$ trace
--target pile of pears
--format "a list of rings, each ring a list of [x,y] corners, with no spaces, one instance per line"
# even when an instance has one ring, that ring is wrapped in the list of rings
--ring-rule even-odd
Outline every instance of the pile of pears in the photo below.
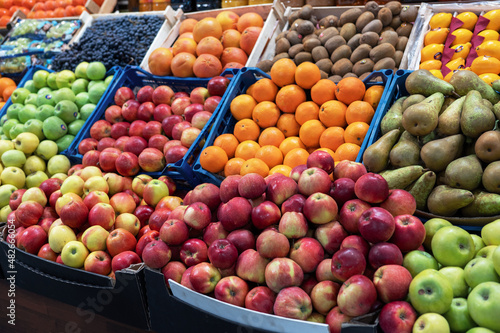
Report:
[[[421,69],[411,73],[399,88],[399,95],[380,121],[380,134],[378,139],[366,149],[363,155],[363,163],[370,172],[379,173],[388,181],[390,188],[406,189],[416,198],[418,210],[445,217],[484,217],[500,215],[500,94],[500,80],[493,82],[491,86],[483,81],[477,74],[467,70],[457,71],[448,82],[435,77],[427,70]]]

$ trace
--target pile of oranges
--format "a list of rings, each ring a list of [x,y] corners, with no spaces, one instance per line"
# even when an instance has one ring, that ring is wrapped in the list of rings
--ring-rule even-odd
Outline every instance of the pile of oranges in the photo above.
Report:
[[[9,78],[5,77],[1,77],[0,80],[0,110],[2,109],[5,104],[5,103],[16,88],[17,87],[15,81]]]
[[[288,176],[294,167],[305,164],[310,153],[316,150],[324,150],[332,156],[336,163],[345,160],[355,161],[357,157],[384,89],[382,85],[375,85],[367,89],[360,79],[351,77],[345,78],[336,84],[328,79],[321,79],[320,69],[309,61],[296,66],[292,59],[279,59],[270,70],[271,79],[263,78],[251,85],[244,94],[238,96],[231,101],[230,108],[231,114],[237,121],[232,132],[219,135],[214,141],[212,146],[208,146],[201,152],[199,160],[201,167],[210,173],[218,173],[226,177],[235,174],[258,173],[264,177],[278,172]]]

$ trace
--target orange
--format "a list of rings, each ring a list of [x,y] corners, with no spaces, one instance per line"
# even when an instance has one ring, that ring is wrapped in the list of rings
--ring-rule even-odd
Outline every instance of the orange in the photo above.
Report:
[[[271,127],[275,126],[280,116],[280,111],[274,102],[270,101],[262,101],[253,108],[252,115],[252,119],[257,123],[260,128],[264,128]]]
[[[306,95],[304,90],[297,85],[291,84],[281,88],[278,92],[276,96],[276,104],[280,110],[286,113],[294,113],[297,107],[302,103],[306,101]]]
[[[375,85],[373,86],[372,86],[367,89],[363,98],[363,101],[370,103],[370,104],[374,110],[376,110],[383,94],[384,90],[384,86],[380,85]]]
[[[271,145],[278,147],[285,138],[285,136],[281,130],[276,127],[268,127],[261,132],[258,139],[258,142],[260,146]]]
[[[271,145],[267,145],[259,148],[255,154],[255,158],[258,158],[265,162],[270,169],[277,165],[278,165],[282,164],[283,160],[283,155],[281,151],[278,147]]]
[[[345,142],[344,139],[344,129],[341,127],[329,127],[321,134],[319,142],[320,143],[320,147],[325,148],[331,149],[333,151],[337,150],[338,147]]]
[[[362,80],[358,78],[350,77],[342,78],[337,85],[335,93],[337,99],[347,105],[348,105],[354,101],[358,100],[362,100],[366,90],[365,85]]]
[[[226,153],[228,157],[229,158],[233,158],[235,153],[236,147],[238,146],[239,142],[237,138],[232,134],[228,133],[227,133],[219,135],[214,141],[212,145],[221,147]]]
[[[316,104],[320,105],[330,100],[335,99],[335,93],[336,85],[333,81],[326,79],[320,79],[311,89],[311,98]]]
[[[280,116],[277,123],[277,128],[286,136],[284,137],[297,136],[299,133],[300,125],[296,120],[294,115],[285,113]]]
[[[347,143],[354,143],[360,146],[361,146],[369,128],[368,124],[364,122],[353,122],[346,127],[344,134],[344,141]]]
[[[346,114],[347,106],[343,103],[337,100],[333,100],[325,103],[320,107],[319,112],[319,120],[327,127],[337,126],[344,127],[347,125],[346,120]]]
[[[345,113],[345,118],[348,125],[354,122],[364,122],[370,124],[375,112],[373,107],[367,102],[363,101],[355,101],[348,106]]]
[[[295,119],[299,125],[301,125],[308,120],[317,119],[319,119],[319,107],[315,102],[307,101],[302,103],[297,107],[297,108],[295,112]]]
[[[270,175],[277,173],[280,173],[287,177],[289,177],[292,169],[291,167],[284,165],[277,165],[270,169],[269,174]]]
[[[295,136],[292,137],[289,137],[282,141],[282,142],[279,146],[279,148],[283,154],[283,156],[286,156],[288,152],[296,148],[305,148],[305,144],[301,141],[299,137]]]
[[[361,147],[353,143],[345,143],[341,145],[340,145],[335,152],[335,159],[334,157],[335,162],[339,162],[343,160],[346,160],[355,161],[359,152],[360,148]]]
[[[233,132],[238,141],[242,142],[246,140],[251,140],[256,141],[260,134],[260,128],[254,120],[250,119],[242,119],[235,124]]]
[[[264,177],[268,176],[269,172],[269,168],[265,162],[257,158],[252,158],[250,159],[245,161],[241,167],[240,171],[240,175],[244,176],[245,175],[251,173],[256,173]]]
[[[3,91],[2,98],[3,96],[4,101],[7,101],[13,92],[16,88],[16,86],[7,86]]]
[[[299,137],[304,144],[308,147],[320,147],[319,140],[321,135],[326,128],[321,121],[317,120],[309,120],[304,123],[300,128]]]
[[[228,161],[228,157],[225,151],[221,147],[215,146],[209,146],[202,151],[200,155],[199,161],[202,168],[210,172],[215,173],[221,172],[224,168],[225,165]]]
[[[302,148],[295,148],[290,151],[285,155],[284,159],[283,164],[288,166],[293,169],[295,167],[302,164],[307,164],[307,159],[309,155],[309,153],[306,149]]]
[[[290,59],[284,58],[275,62],[272,67],[270,72],[272,81],[279,87],[283,87],[283,86],[295,83],[295,72],[297,67],[294,61]]]
[[[271,80],[267,78],[263,78],[254,83],[251,90],[252,95],[257,102],[268,101],[274,102],[276,95],[278,91],[278,88],[275,83]]]
[[[230,175],[239,175],[241,167],[245,161],[244,159],[240,158],[233,158],[229,159],[224,168],[224,174],[226,178]]]
[[[296,84],[305,89],[311,89],[321,78],[321,74],[320,70],[317,65],[311,62],[303,62],[297,66],[295,73],[295,80]]]
[[[6,77],[2,77],[1,79],[0,77],[0,96],[4,96],[3,95],[4,90],[8,87],[14,87],[15,90],[16,84],[12,79]]]
[[[236,120],[241,120],[247,118],[251,118],[253,109],[257,104],[254,98],[250,95],[246,94],[243,94],[236,97],[231,101],[230,108],[231,113]]]
[[[241,158],[245,160],[247,160],[251,158],[254,158],[256,153],[260,147],[260,145],[256,142],[251,140],[247,140],[242,142],[241,142],[237,147],[235,151],[235,157]]]

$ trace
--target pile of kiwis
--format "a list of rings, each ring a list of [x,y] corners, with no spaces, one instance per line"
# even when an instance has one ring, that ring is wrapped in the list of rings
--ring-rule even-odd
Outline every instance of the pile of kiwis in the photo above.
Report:
[[[321,70],[323,78],[328,78],[336,82],[345,77],[358,77],[362,80],[373,71],[385,69],[395,69],[399,67],[409,37],[418,13],[418,7],[411,5],[403,7],[399,1],[392,1],[383,6],[379,6],[375,1],[368,1],[363,8],[353,8],[346,11],[339,16],[330,15],[318,20],[313,14],[313,7],[307,4],[289,16],[288,21],[290,28],[277,36],[276,41],[275,57],[271,60],[263,60],[258,63],[257,67],[268,73],[274,62],[282,58],[293,59],[297,65],[307,61],[315,63]]]

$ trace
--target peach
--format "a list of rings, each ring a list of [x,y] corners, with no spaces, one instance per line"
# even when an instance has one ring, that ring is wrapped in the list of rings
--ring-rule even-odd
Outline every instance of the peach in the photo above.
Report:
[[[193,31],[193,35],[194,39],[197,43],[201,41],[204,37],[211,36],[220,39],[222,35],[222,27],[216,19],[211,17],[207,17],[198,22],[194,27]]]
[[[262,28],[264,24],[263,18],[258,14],[256,13],[250,12],[242,15],[239,19],[237,23],[237,28],[239,32],[243,32],[246,28],[252,26],[256,27],[260,27]]]
[[[249,27],[245,29],[241,35],[240,46],[243,51],[248,55],[252,52],[253,48],[257,41],[262,29],[261,27]]]
[[[199,57],[202,54],[211,54],[218,58],[221,56],[223,49],[222,43],[216,38],[211,36],[210,36],[203,38],[199,43],[196,48],[196,53]]]
[[[155,75],[162,76],[171,75],[172,71],[171,70],[171,64],[173,57],[172,53],[169,49],[160,47],[151,53],[148,59],[148,65],[151,73]]]
[[[224,66],[228,63],[233,62],[241,63],[239,64],[245,65],[248,59],[247,55],[242,49],[233,47],[230,47],[223,50],[221,57],[222,66]]]
[[[193,71],[196,76],[201,78],[205,78],[217,76],[221,74],[222,70],[222,65],[218,58],[213,55],[209,54],[201,54],[194,63],[193,67]]]
[[[180,53],[183,52],[192,53],[190,54],[196,55],[196,50],[197,44],[193,39],[187,38],[180,38],[178,39],[177,39],[172,48],[173,48],[173,55],[175,56]]]
[[[228,10],[220,12],[216,17],[216,19],[220,24],[221,26],[223,31],[230,29],[236,29],[237,27],[237,23],[239,19],[239,15],[231,11]]]
[[[179,77],[191,77],[194,75],[193,70],[193,66],[196,58],[193,54],[185,52],[181,52],[175,56],[172,60],[171,65],[171,69],[174,76]]]
[[[241,33],[238,31],[234,29],[228,29],[223,32],[222,39],[222,44],[224,48],[231,47],[240,47],[240,45]]]
[[[198,21],[198,20],[192,18],[188,18],[181,22],[179,29],[179,33],[180,35],[186,32],[192,32],[194,27]]]

